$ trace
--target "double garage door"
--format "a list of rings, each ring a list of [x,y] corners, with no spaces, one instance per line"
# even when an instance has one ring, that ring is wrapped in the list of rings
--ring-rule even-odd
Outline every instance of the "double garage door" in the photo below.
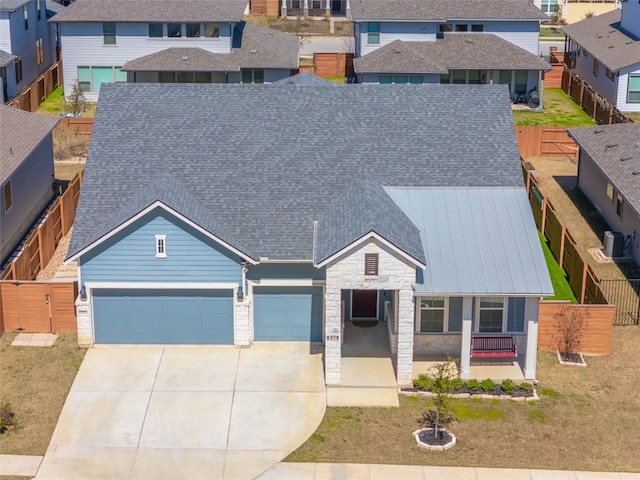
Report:
[[[322,341],[323,329],[323,292],[321,287],[254,287],[254,339],[258,341]]]
[[[92,292],[95,336],[95,343],[119,344],[234,344],[233,300],[232,290],[151,289],[97,289]]]

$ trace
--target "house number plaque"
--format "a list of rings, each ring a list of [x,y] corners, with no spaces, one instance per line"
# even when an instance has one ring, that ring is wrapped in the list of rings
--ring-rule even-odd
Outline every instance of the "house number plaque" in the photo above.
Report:
[[[338,341],[340,340],[340,336],[338,335],[327,335],[326,337],[326,341]]]

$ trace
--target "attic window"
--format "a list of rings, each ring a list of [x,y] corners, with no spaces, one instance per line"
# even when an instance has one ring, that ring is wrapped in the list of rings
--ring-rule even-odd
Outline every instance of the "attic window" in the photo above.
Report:
[[[365,254],[365,275],[370,276],[378,276],[378,270],[379,256],[376,252],[372,254]]]
[[[156,247],[156,253],[155,257],[158,258],[165,258],[167,257],[166,248],[166,235],[155,235]]]
[[[10,209],[12,205],[12,200],[11,183],[10,181],[5,184],[3,188],[4,204],[4,210],[5,212],[9,210]]]

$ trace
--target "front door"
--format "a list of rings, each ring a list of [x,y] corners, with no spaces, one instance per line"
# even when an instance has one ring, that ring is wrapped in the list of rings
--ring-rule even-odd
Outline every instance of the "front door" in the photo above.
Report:
[[[351,313],[351,319],[377,319],[378,315],[378,290],[352,290]]]

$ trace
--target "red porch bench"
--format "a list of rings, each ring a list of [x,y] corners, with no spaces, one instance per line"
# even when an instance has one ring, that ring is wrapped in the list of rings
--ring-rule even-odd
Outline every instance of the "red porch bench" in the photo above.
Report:
[[[513,336],[474,336],[471,340],[471,358],[478,358],[517,357],[517,345],[515,344]]]

